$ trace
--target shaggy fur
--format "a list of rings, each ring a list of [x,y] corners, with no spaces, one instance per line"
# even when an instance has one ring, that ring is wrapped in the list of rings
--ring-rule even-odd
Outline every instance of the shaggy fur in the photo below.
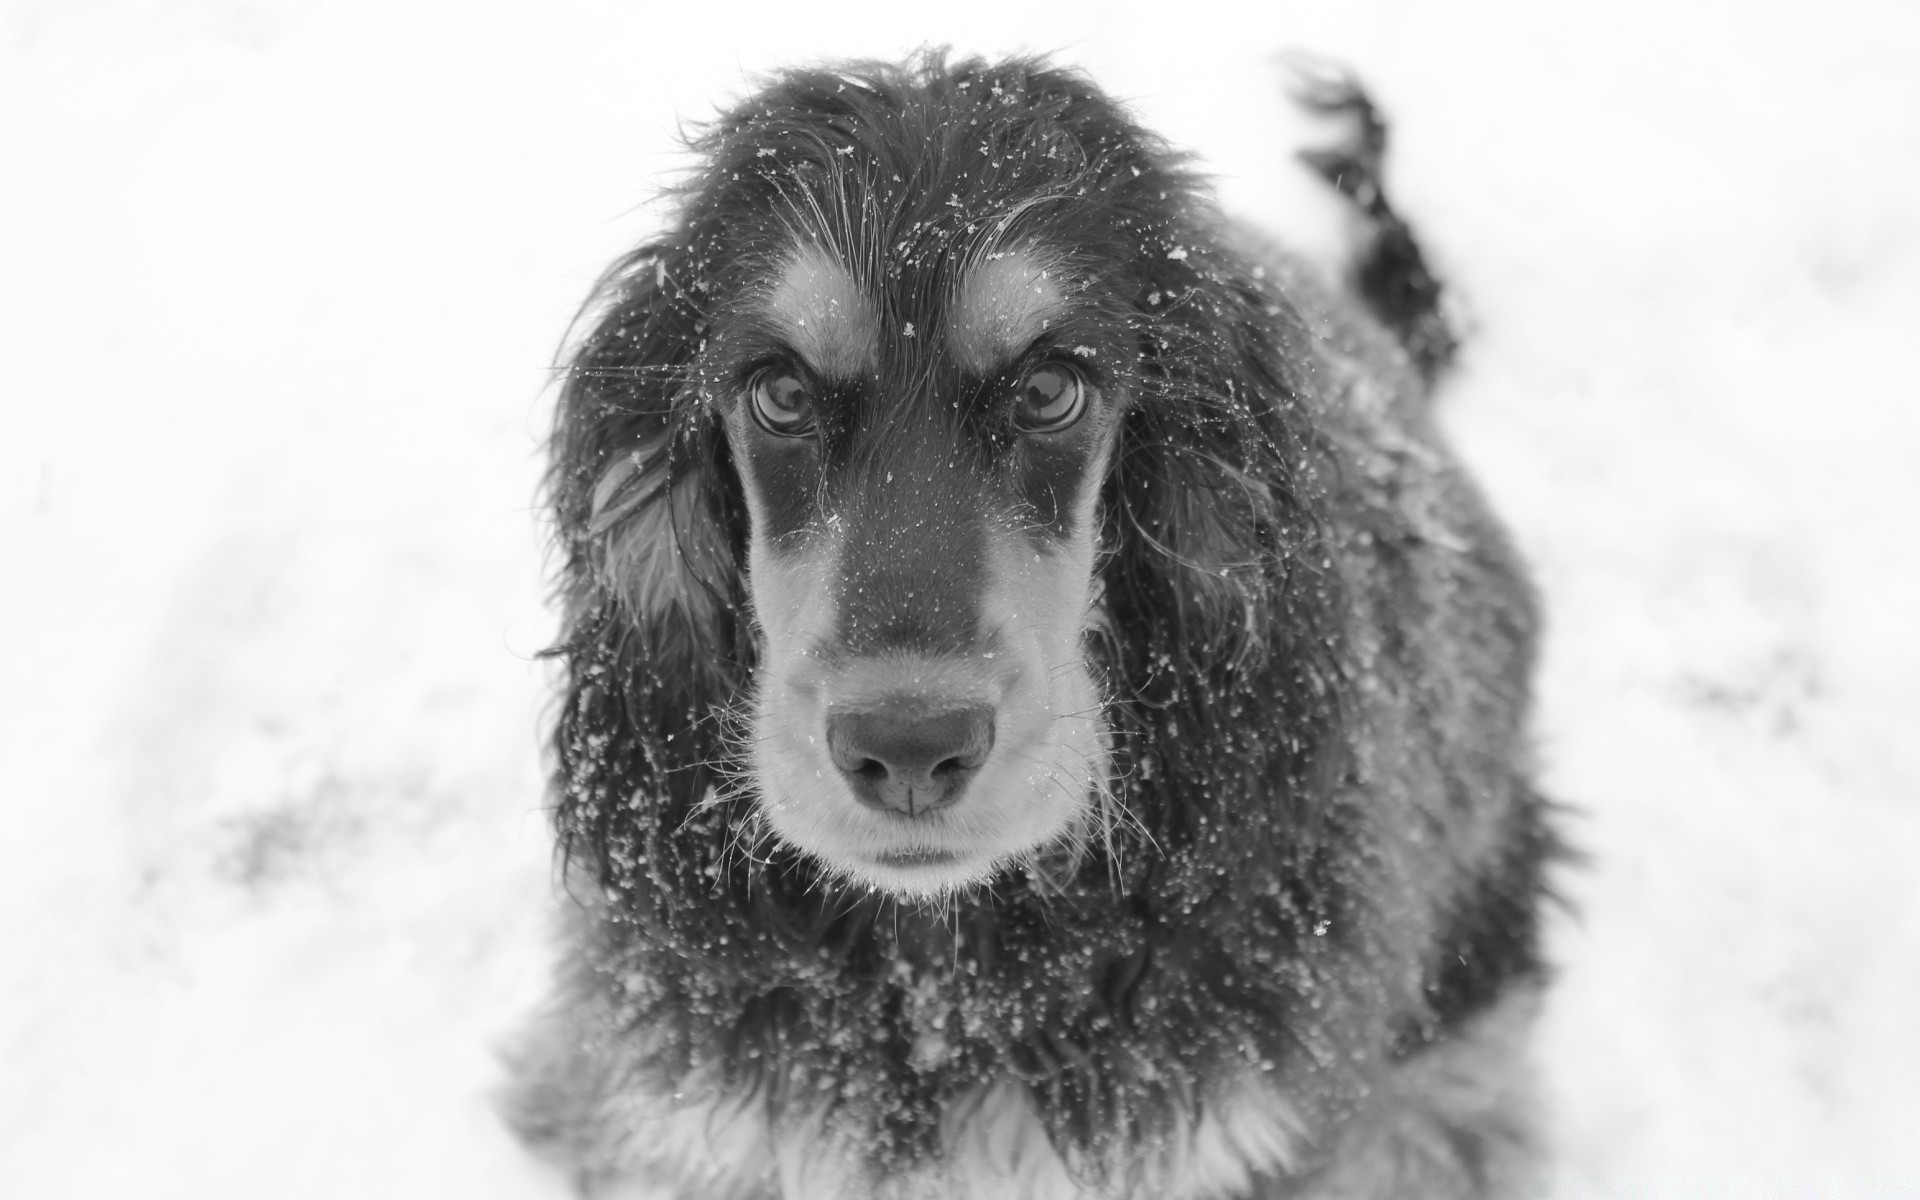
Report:
[[[563,555],[565,697],[556,732],[555,820],[572,898],[569,954],[554,1004],[519,1049],[509,1117],[591,1195],[1030,1198],[1485,1197],[1523,1194],[1529,1163],[1523,1043],[1540,980],[1535,918],[1554,841],[1527,775],[1524,735],[1536,608],[1507,540],[1436,434],[1428,398],[1454,347],[1416,243],[1378,188],[1383,129],[1357,88],[1322,78],[1303,99],[1356,125],[1352,143],[1309,159],[1354,205],[1366,237],[1348,288],[1331,288],[1275,247],[1221,219],[1177,158],[1081,76],[1036,60],[949,63],[936,56],[782,75],[710,127],[672,229],[613,268],[589,311],[558,407],[550,485]],[[1019,723],[1001,700],[995,745],[1027,735],[1044,767],[1001,781],[994,748],[949,813],[869,813],[807,744],[820,718],[782,672],[814,671],[827,693],[873,677],[866,713],[977,694],[1000,627],[951,616],[962,592],[1068,647]],[[771,371],[818,372],[815,432],[774,438],[745,415]],[[1086,387],[1087,417],[1065,432],[1009,425],[1009,390],[1065,372]],[[956,852],[953,870],[865,844],[901,830]]]

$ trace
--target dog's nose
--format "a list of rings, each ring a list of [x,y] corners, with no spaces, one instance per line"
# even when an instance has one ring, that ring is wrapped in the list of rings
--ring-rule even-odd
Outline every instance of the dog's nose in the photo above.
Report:
[[[851,785],[857,800],[870,807],[916,816],[954,804],[988,755],[994,743],[994,710],[986,705],[933,709],[916,703],[855,709],[830,707],[826,722],[827,743],[834,763]]]

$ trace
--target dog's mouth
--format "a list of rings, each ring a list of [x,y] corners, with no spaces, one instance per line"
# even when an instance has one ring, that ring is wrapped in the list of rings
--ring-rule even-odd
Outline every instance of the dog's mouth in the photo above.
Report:
[[[908,847],[815,853],[847,881],[907,899],[938,900],[968,891],[990,879],[1006,864],[1005,855],[992,850],[965,845],[950,847],[919,843]]]
[[[947,866],[960,862],[964,856],[957,851],[932,848],[917,848],[913,849],[883,851],[872,856],[873,862],[880,866],[893,869],[911,869],[919,867],[932,867]]]

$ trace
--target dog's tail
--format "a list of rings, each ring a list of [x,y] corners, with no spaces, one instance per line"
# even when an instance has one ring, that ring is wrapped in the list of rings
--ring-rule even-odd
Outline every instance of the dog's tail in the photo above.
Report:
[[[1388,129],[1363,87],[1345,70],[1302,57],[1292,61],[1295,101],[1316,114],[1348,118],[1350,135],[1335,146],[1300,151],[1300,158],[1354,204],[1366,224],[1365,240],[1355,257],[1354,280],[1362,299],[1403,345],[1424,379],[1431,385],[1454,359],[1460,341],[1442,306],[1443,286],[1427,265],[1413,230],[1388,202],[1380,179]]]

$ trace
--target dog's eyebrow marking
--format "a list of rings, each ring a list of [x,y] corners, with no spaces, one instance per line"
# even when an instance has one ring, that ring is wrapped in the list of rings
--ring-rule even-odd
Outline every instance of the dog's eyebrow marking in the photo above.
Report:
[[[804,245],[789,259],[766,301],[767,315],[814,371],[828,378],[851,379],[877,370],[879,331],[875,307],[845,266],[818,245]]]
[[[1044,331],[1065,306],[1057,270],[1050,270],[1040,258],[1029,251],[1017,250],[990,255],[969,268],[957,287],[950,323],[949,345],[960,368],[978,375],[988,375],[1001,368]]]

